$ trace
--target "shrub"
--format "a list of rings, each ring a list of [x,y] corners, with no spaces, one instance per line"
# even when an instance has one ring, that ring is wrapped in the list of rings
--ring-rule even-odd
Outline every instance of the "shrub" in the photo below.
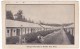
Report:
[[[24,37],[27,43],[28,41],[28,43],[33,41],[37,38],[37,34],[35,33],[29,33],[31,34],[27,34],[22,37],[23,39]]]
[[[6,40],[6,44],[17,44],[15,43],[19,42],[19,37],[17,36],[13,37],[7,37]]]
[[[21,38],[25,38],[27,43],[30,43],[36,40],[38,35],[45,36],[48,34],[52,33],[54,31],[51,30],[49,31],[41,31],[34,33],[33,32],[25,35]]]
[[[28,34],[22,35],[22,39],[25,38],[25,42],[28,43],[33,43],[31,42],[36,41],[37,43],[36,39],[37,41],[37,37],[38,35],[45,36],[49,34],[55,32],[53,31],[58,31],[56,30],[49,30],[45,31],[33,32]],[[15,44],[19,42],[19,37],[17,36],[13,37],[10,37],[6,38],[6,43],[9,44]]]
[[[41,31],[37,32],[38,35],[45,36],[48,34],[52,33],[53,31],[54,30],[50,30],[48,31]]]

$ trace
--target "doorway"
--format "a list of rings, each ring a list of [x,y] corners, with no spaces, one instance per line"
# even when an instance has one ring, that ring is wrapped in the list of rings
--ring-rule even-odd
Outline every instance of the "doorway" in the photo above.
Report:
[[[20,29],[17,29],[16,34],[18,37],[20,34]]]

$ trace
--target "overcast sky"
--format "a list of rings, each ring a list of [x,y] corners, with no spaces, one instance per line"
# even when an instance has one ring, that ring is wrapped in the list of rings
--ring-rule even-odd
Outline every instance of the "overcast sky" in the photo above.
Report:
[[[74,5],[7,5],[6,8],[6,10],[11,10],[13,14],[15,14],[19,11],[17,10],[22,10],[23,12],[23,14],[28,20],[29,18],[35,21],[36,22],[40,21],[40,20],[47,23],[56,23],[61,24],[66,23],[70,23],[74,22]]]

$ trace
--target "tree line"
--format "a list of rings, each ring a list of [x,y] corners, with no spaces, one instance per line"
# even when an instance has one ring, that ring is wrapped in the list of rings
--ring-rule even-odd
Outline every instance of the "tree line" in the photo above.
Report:
[[[8,19],[20,21],[27,22],[34,23],[34,21],[30,19],[25,18],[25,16],[23,16],[23,11],[22,10],[18,10],[18,12],[17,13],[13,15],[13,13],[12,12],[8,10],[7,12],[6,10],[6,18]],[[50,26],[54,26],[52,25],[57,26],[61,26],[58,24],[50,24],[43,22],[40,20],[37,24],[45,25]]]
[[[6,11],[6,19],[8,19],[20,21],[32,23],[34,23],[34,21],[30,19],[25,18],[25,16],[23,16],[23,12],[24,11],[20,10],[14,15],[13,14],[11,11]],[[68,26],[74,24],[74,23],[62,24],[51,24],[43,22],[40,20],[38,24],[37,22],[37,24],[50,26],[58,26],[56,27],[63,26]]]
[[[27,17],[26,19],[25,16],[23,16],[23,12],[24,11],[20,10],[15,14],[13,16],[13,13],[11,11],[7,10],[6,13],[6,19],[14,20],[26,22],[34,23],[34,21],[30,19],[28,21]]]

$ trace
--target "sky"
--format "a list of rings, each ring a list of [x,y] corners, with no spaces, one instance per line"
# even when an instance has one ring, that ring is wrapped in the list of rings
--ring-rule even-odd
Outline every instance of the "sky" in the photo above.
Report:
[[[41,21],[47,23],[55,23],[59,24],[68,23],[74,23],[74,5],[55,5],[57,4],[51,5],[46,5],[48,4],[40,5],[41,4],[37,5],[36,4],[32,5],[28,4],[30,5],[26,4],[28,5],[16,5],[12,4],[14,5],[6,5],[6,10],[11,10],[13,14],[13,15],[17,13],[19,11],[17,10],[22,10],[23,12],[23,16],[25,16],[25,18],[29,19],[29,18],[34,21],[37,22]]]

